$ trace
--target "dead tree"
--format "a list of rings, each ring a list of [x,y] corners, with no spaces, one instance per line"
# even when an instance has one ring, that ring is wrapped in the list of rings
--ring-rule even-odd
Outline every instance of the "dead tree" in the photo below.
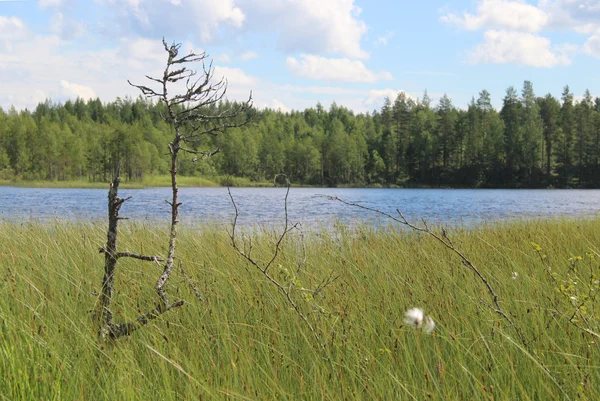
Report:
[[[153,310],[140,316],[134,321],[123,323],[113,323],[113,314],[110,307],[114,290],[114,281],[117,263],[120,258],[127,257],[159,264],[163,260],[157,256],[148,256],[127,252],[119,252],[117,248],[118,228],[118,222],[123,219],[119,214],[120,208],[129,198],[121,198],[117,195],[120,181],[120,166],[118,166],[110,186],[108,197],[108,229],[106,246],[99,250],[105,255],[105,269],[99,303],[95,318],[98,324],[99,335],[102,340],[109,339],[115,339],[130,334],[137,329],[168,310],[183,305],[183,301],[179,301],[164,307],[160,304]]]
[[[129,84],[139,89],[147,98],[163,103],[166,109],[166,114],[161,116],[173,129],[174,135],[169,147],[171,162],[170,168],[172,195],[171,199],[166,201],[171,207],[170,227],[167,254],[165,259],[117,252],[117,224],[119,219],[118,212],[125,199],[118,198],[119,173],[115,174],[109,193],[109,225],[107,245],[101,251],[105,253],[105,273],[97,320],[100,324],[100,336],[115,338],[131,334],[134,330],[167,311],[182,305],[183,300],[171,303],[165,288],[175,268],[176,250],[176,243],[178,232],[180,200],[177,181],[178,165],[178,158],[181,152],[191,154],[195,157],[208,157],[217,153],[219,148],[208,151],[196,150],[205,136],[217,136],[230,128],[243,126],[249,121],[245,118],[241,123],[232,121],[252,107],[252,95],[245,101],[218,113],[212,113],[206,110],[215,109],[224,98],[227,90],[227,80],[223,78],[213,83],[214,69],[211,62],[206,67],[207,53],[191,53],[179,57],[180,44],[167,44],[163,37],[162,43],[167,54],[167,63],[161,78],[146,76],[153,86]],[[114,290],[114,276],[117,260],[126,256],[143,260],[164,261],[162,272],[156,283],[155,288],[158,298],[157,306],[152,310],[142,315],[134,322],[119,324],[113,324],[110,304]],[[180,93],[175,89],[171,95],[172,86],[178,83],[184,85]],[[188,68],[188,66],[197,63],[202,66],[201,72]]]

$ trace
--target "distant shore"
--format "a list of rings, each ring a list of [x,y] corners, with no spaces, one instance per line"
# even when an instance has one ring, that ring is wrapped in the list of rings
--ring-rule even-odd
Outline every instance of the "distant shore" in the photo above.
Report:
[[[178,186],[183,188],[188,187],[262,187],[266,188],[274,186],[274,182],[270,180],[254,181],[247,178],[219,176],[214,177],[178,176]],[[8,186],[28,188],[70,188],[93,189],[107,189],[110,181],[90,181],[85,179],[77,180],[35,180],[13,179],[0,179],[0,186]],[[512,187],[460,186],[411,184],[399,185],[380,185],[376,184],[364,185],[354,184],[331,186],[307,185],[292,182],[291,187],[314,188],[399,188],[422,189],[580,189],[569,187],[564,188],[522,187]],[[153,187],[171,187],[171,176],[166,174],[145,177],[141,180],[130,180],[122,179],[120,187],[124,189],[141,189]],[[282,182],[278,182],[280,187]]]

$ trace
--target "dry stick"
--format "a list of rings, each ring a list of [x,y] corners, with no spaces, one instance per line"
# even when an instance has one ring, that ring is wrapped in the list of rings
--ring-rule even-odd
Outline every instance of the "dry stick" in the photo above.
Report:
[[[264,277],[278,289],[282,294],[311,332],[323,352],[325,352],[325,346],[321,341],[320,337],[304,313],[300,309],[291,296],[291,286],[287,287],[277,281],[274,277],[269,274],[268,270],[277,257],[279,253],[282,242],[288,233],[298,227],[298,224],[293,224],[290,228],[288,216],[287,202],[290,189],[290,184],[287,176],[280,174],[286,178],[287,188],[284,201],[285,217],[284,228],[275,245],[273,255],[267,263],[263,266],[252,257],[251,252],[251,243],[248,251],[239,248],[236,239],[236,231],[239,214],[238,208],[228,186],[228,193],[233,206],[235,213],[232,225],[232,229],[229,235],[234,249],[237,253],[243,257],[252,265],[262,273]]]
[[[448,237],[444,228],[441,236],[432,231],[424,221],[423,227],[419,227],[409,222],[403,214],[398,210],[396,210],[400,218],[374,208],[355,203],[345,201],[335,196],[329,196],[329,200],[337,201],[346,205],[370,211],[389,218],[416,231],[426,233],[434,238],[460,257],[464,266],[475,274],[485,286],[492,299],[493,307],[486,303],[484,303],[488,306],[508,322],[510,326],[514,328],[521,341],[526,348],[529,348],[528,343],[519,327],[513,321],[501,307],[499,301],[499,297],[487,279],[473,263],[460,251],[454,246]]]
[[[180,260],[178,266],[184,278],[188,283],[188,285],[190,289],[194,294],[199,301],[204,302],[204,300],[199,291],[192,280],[188,276],[183,268],[181,261]]]

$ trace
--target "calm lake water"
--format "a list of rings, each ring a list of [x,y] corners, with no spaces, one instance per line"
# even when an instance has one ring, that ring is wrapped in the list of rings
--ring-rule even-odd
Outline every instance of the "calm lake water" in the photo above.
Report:
[[[291,188],[288,202],[290,221],[310,225],[319,223],[329,224],[336,220],[346,223],[358,221],[378,221],[373,214],[329,200],[326,196],[337,196],[347,201],[361,204],[393,213],[396,208],[412,219],[424,219],[429,222],[442,222],[449,225],[462,224],[470,225],[488,221],[522,218],[543,218],[559,216],[589,216],[600,215],[600,190],[480,190],[430,189],[348,189],[326,188]],[[106,216],[107,204],[107,190],[95,189],[60,189],[0,187],[0,219],[11,220],[44,219],[102,219]],[[182,188],[180,192],[182,217],[185,223],[210,222],[230,222],[234,212],[226,188]],[[285,188],[233,188],[232,193],[239,207],[241,225],[281,223],[284,215]],[[140,220],[168,220],[169,206],[165,202],[170,193],[170,188],[150,188],[138,190],[122,190],[120,196],[133,196],[122,208],[121,215]]]

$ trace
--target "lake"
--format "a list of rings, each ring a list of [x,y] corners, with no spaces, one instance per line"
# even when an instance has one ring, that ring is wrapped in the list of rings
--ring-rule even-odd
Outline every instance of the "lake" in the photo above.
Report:
[[[491,221],[519,218],[545,218],[559,216],[595,216],[600,214],[600,190],[512,190],[456,189],[401,189],[291,188],[288,202],[290,221],[310,226],[319,223],[330,224],[336,220],[346,223],[358,221],[378,221],[372,213],[329,200],[327,196],[337,196],[347,201],[358,203],[393,213],[397,208],[411,219],[424,219],[429,222],[442,222],[449,225],[463,224],[470,225]],[[0,187],[0,219],[9,220],[47,219],[94,220],[102,219],[106,216],[107,204],[107,190],[97,189],[68,189]],[[180,193],[182,219],[184,223],[211,222],[230,222],[233,215],[233,209],[226,188],[181,188]],[[285,188],[231,188],[240,212],[240,225],[281,223],[283,221]],[[121,190],[120,196],[133,196],[122,208],[121,215],[143,221],[167,221],[170,207],[164,200],[169,198],[170,188],[149,188],[136,190]]]

